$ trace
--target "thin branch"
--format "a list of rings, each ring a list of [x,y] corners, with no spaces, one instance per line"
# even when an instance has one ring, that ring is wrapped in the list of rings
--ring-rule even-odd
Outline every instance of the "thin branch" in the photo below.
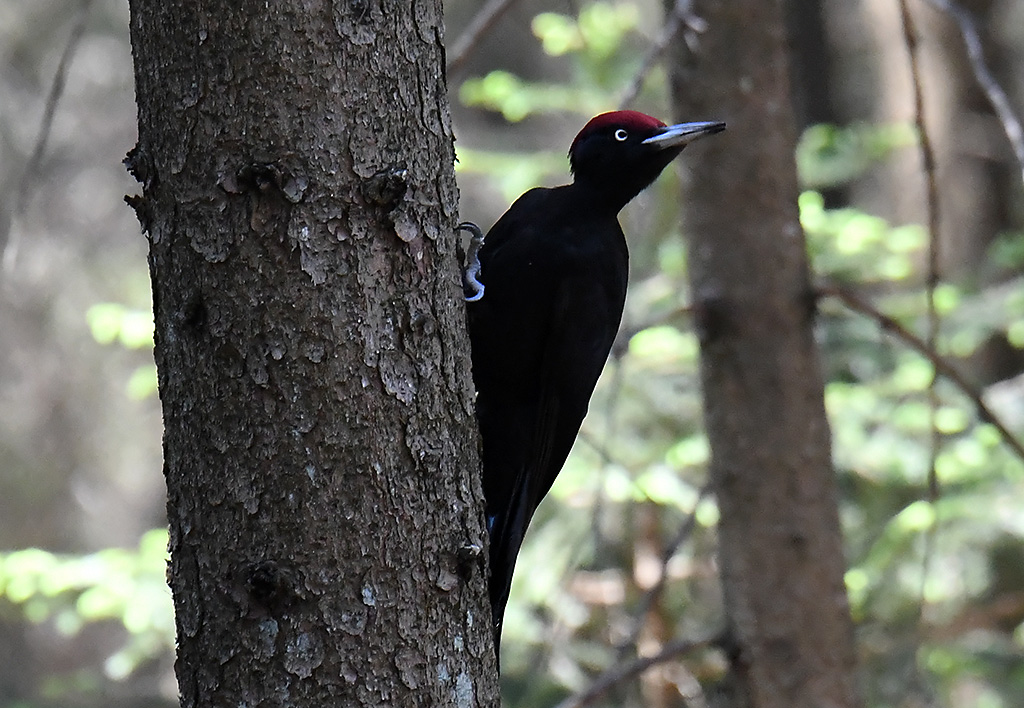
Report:
[[[456,74],[461,70],[479,43],[493,27],[506,11],[512,7],[517,0],[490,0],[472,19],[464,31],[453,44],[447,64],[447,72],[449,76]]]
[[[904,327],[894,319],[882,313],[870,303],[851,292],[840,287],[828,285],[817,288],[817,295],[836,298],[852,311],[859,313],[875,321],[881,329],[891,334],[922,356],[930,361],[937,372],[952,384],[975,405],[980,419],[996,428],[1005,443],[1023,463],[1024,461],[1024,446],[985,402],[981,391],[971,383],[954,367],[952,363],[929,347],[925,341]]]
[[[697,506],[710,494],[711,486],[709,482],[699,490],[698,498],[693,510],[686,518],[681,525],[675,536],[663,552],[661,560],[661,569],[656,583],[649,588],[636,609],[633,613],[633,624],[629,635],[617,646],[616,664],[621,663],[625,658],[627,652],[634,646],[644,626],[644,619],[660,595],[666,583],[668,565],[677,551],[691,536],[696,524]]]
[[[956,24],[963,39],[975,78],[986,96],[1003,128],[1016,157],[1022,180],[1024,182],[1024,132],[1020,120],[1014,112],[1007,95],[996,80],[985,61],[983,48],[979,33],[971,13],[952,0],[925,0],[929,4],[951,17]]]
[[[922,163],[926,182],[927,216],[929,235],[926,282],[927,316],[925,343],[929,351],[937,352],[940,323],[935,301],[935,290],[940,280],[939,269],[939,205],[935,155],[924,114],[924,101],[916,29],[906,0],[899,0],[904,38],[907,49],[913,90],[914,118],[918,134]],[[936,388],[937,370],[934,370],[928,390],[931,435],[928,474],[928,500],[933,503],[938,500],[940,493],[936,467],[941,438],[935,421],[939,404]]]
[[[927,256],[926,295],[927,300],[925,348],[939,357],[938,343],[941,324],[935,300],[935,291],[940,280],[939,267],[939,205],[935,156],[924,113],[924,101],[916,27],[906,0],[899,1],[904,39],[907,50],[913,90],[914,114],[926,186],[926,205],[929,236]],[[933,364],[927,391],[929,418],[929,453],[927,471],[927,500],[937,512],[936,506],[941,494],[937,465],[942,440],[937,421],[940,403],[937,388],[939,374],[937,365]],[[924,531],[921,561],[922,568],[917,609],[917,624],[922,625],[926,603],[926,589],[936,545],[938,525],[937,520]]]
[[[627,652],[634,646],[644,626],[644,620],[663,590],[667,577],[667,567],[678,550],[691,536],[696,524],[697,505],[710,495],[711,487],[709,483],[700,488],[693,511],[684,520],[676,534],[664,550],[660,559],[660,570],[657,580],[645,593],[638,606],[633,612],[633,622],[628,636],[618,644],[615,664],[620,664],[625,660]],[[605,412],[607,424],[605,439],[610,441],[615,435],[614,415],[622,382],[622,360],[626,350],[624,346],[615,346],[609,364],[615,367],[612,379],[612,389]],[[601,458],[603,467],[615,464],[624,467],[621,463],[617,463],[604,445],[582,430],[578,437],[596,451]],[[600,512],[594,511],[594,537],[597,537],[597,520]],[[599,493],[597,507],[603,498],[603,494]],[[628,338],[620,341],[628,342]]]
[[[666,643],[658,654],[637,659],[627,664],[606,671],[585,691],[561,702],[555,708],[582,708],[589,705],[609,691],[619,685],[638,677],[653,666],[672,660],[685,654],[723,644],[726,636],[722,633],[715,636],[697,640],[677,639]]]
[[[693,12],[693,0],[676,0],[672,13],[668,16],[664,29],[659,37],[650,48],[645,56],[641,66],[624,92],[619,102],[620,107],[626,108],[636,100],[648,75],[660,60],[669,46],[680,32],[685,29],[689,31],[687,38],[687,44],[692,50],[695,35],[706,31],[707,23]]]
[[[74,54],[83,36],[91,8],[94,0],[81,0],[76,18],[58,64],[47,98],[39,129],[33,149],[22,176],[13,207],[10,221],[0,226],[0,252],[4,270],[8,272],[13,268],[17,253],[17,243],[12,230],[13,226],[25,212],[30,194],[38,175],[51,131],[56,110],[65,88],[67,74]]]

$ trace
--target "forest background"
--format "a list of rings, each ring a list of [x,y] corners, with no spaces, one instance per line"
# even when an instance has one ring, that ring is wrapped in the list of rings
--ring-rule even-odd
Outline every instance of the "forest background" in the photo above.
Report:
[[[923,171],[908,47],[896,0],[791,2],[790,20],[794,100],[803,135],[796,157],[802,179],[801,216],[821,298],[817,333],[823,356],[849,570],[845,577],[855,621],[865,703],[870,706],[1024,706],[1024,463],[997,426],[1024,431],[1024,213],[1020,164],[950,15],[914,1],[924,114],[937,168]],[[6,0],[0,8],[0,278],[0,706],[175,706],[171,604],[165,581],[164,500],[145,240],[121,196],[136,189],[120,162],[136,140],[127,6],[113,0]],[[636,632],[641,654],[653,654],[675,637],[705,638],[718,629],[723,615],[715,562],[717,507],[705,490],[708,449],[700,418],[696,339],[687,311],[685,235],[679,229],[677,193],[687,180],[685,160],[622,214],[634,261],[623,333],[569,464],[532,527],[506,623],[502,677],[506,705],[550,705],[582,689],[617,657],[615,647]],[[566,144],[590,115],[624,105],[669,119],[666,72],[655,61],[667,19],[654,2],[547,3],[507,2],[489,30],[476,34],[477,3],[447,2],[449,62],[462,217],[489,225],[525,188],[566,180]],[[608,705],[700,705],[724,667],[718,651],[690,652],[609,693]],[[986,64],[1014,107],[1024,105],[1024,5],[1007,0],[971,4]],[[929,273],[937,313],[933,355],[914,345],[929,339]],[[699,46],[700,19],[688,16],[679,31]],[[649,589],[665,584],[654,606],[642,611]],[[932,377],[937,362],[961,375]]]

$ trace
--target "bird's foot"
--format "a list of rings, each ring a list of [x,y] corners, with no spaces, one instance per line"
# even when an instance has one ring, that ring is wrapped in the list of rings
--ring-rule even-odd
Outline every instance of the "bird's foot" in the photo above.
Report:
[[[469,543],[460,547],[457,552],[460,561],[468,561],[475,560],[481,556],[484,548],[480,545],[475,543]]]
[[[481,265],[479,259],[479,251],[483,243],[484,235],[481,229],[475,224],[471,222],[462,222],[455,228],[460,231],[466,231],[472,234],[466,258],[466,263],[462,276],[465,300],[470,303],[480,300],[484,295],[485,286],[479,279],[481,272]]]

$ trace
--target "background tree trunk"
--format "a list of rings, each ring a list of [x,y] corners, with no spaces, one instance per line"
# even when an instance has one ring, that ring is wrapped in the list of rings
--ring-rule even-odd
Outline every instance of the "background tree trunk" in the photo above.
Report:
[[[790,94],[782,2],[696,2],[696,13],[709,22],[696,56],[689,55],[680,42],[673,80],[674,105],[680,119],[726,119],[729,132],[694,151],[687,162],[692,168],[686,229],[690,242],[689,269],[701,347],[701,370],[707,429],[712,450],[711,473],[721,511],[720,564],[734,651],[732,662],[736,705],[763,708],[846,707],[856,705],[853,636],[843,580],[845,567],[820,370],[812,332],[814,307],[802,232],[798,218],[794,152],[796,136]]]
[[[456,208],[452,140],[443,70],[441,5],[432,1],[382,8],[369,2],[251,3],[133,0],[131,4],[140,140],[128,161],[144,192],[131,200],[149,237],[171,542],[171,582],[177,614],[178,678],[183,705],[494,706],[498,701],[482,555],[459,551],[484,542],[468,356],[452,229]]]

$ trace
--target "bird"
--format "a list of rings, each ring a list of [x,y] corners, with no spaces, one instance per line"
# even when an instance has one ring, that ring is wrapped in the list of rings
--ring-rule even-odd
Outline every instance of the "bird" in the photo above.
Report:
[[[657,178],[691,141],[726,129],[722,121],[693,122],[670,125],[638,111],[624,110],[599,114],[588,121],[572,141],[568,154],[573,182],[552,188],[536,187],[520,196],[486,234],[469,221],[458,226],[473,233],[463,277],[478,421],[482,444],[482,478],[489,543],[489,587],[495,648],[499,656],[503,619],[517,557],[532,516],[565,463],[586,414],[591,396],[618,332],[627,290],[628,248],[617,216],[621,209]]]

